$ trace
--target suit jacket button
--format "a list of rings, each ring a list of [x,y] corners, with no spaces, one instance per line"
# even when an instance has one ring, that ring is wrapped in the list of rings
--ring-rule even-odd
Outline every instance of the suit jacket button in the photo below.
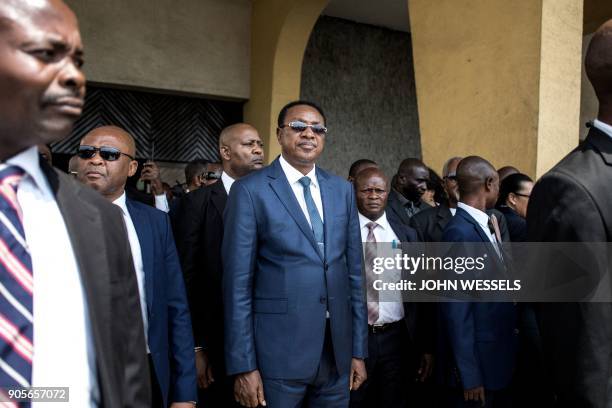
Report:
[[[322,296],[320,298],[320,303],[322,304],[326,304],[326,297]]]

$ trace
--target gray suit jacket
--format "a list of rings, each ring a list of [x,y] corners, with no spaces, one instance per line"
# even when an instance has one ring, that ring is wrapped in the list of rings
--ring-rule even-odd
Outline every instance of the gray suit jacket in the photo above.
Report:
[[[150,407],[150,381],[137,283],[126,229],[120,209],[89,188],[79,183],[71,177],[50,167],[46,162],[41,161],[41,167],[49,182],[69,233],[83,286],[96,356],[97,372],[103,407]]]

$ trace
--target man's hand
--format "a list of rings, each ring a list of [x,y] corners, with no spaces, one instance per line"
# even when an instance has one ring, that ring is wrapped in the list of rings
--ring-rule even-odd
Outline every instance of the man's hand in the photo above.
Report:
[[[465,401],[481,401],[481,406],[485,407],[485,391],[483,385],[478,387],[466,390],[464,390],[464,397]]]
[[[234,399],[243,406],[251,408],[257,408],[259,405],[266,406],[261,376],[258,370],[255,370],[250,372],[239,374],[236,376],[234,384]]]
[[[433,354],[423,354],[421,358],[421,362],[420,367],[417,373],[419,382],[424,382],[430,377],[433,371]]]
[[[159,195],[164,194],[163,186],[161,181],[159,168],[156,163],[151,161],[147,161],[143,166],[143,169],[141,173],[141,180],[150,182],[151,186],[152,193],[155,195]]]
[[[197,407],[195,406],[197,405],[192,402],[175,402],[171,404],[170,408],[192,408]]]
[[[351,364],[351,368],[349,380],[349,389],[352,391],[356,390],[364,383],[367,378],[367,375],[364,360],[356,358],[352,358]]]
[[[197,373],[198,387],[204,389],[209,388],[210,384],[214,382],[212,371],[212,367],[209,361],[207,354],[204,350],[197,350],[195,354],[196,369]]]

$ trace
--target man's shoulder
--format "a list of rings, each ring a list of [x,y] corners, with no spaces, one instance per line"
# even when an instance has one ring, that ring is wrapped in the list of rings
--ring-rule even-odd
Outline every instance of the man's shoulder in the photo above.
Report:
[[[137,210],[142,212],[148,216],[151,220],[160,223],[164,223],[167,219],[167,214],[163,211],[149,205],[143,203],[136,200],[126,199],[130,206],[131,206]]]
[[[115,205],[111,203],[96,191],[89,187],[77,181],[74,177],[70,176],[55,168],[51,168],[51,173],[47,173],[49,183],[53,193],[57,200],[58,194],[63,194],[69,199],[77,200],[88,204],[97,208],[102,214],[113,213],[118,213],[118,209]]]
[[[411,217],[416,222],[420,224],[424,224],[431,221],[437,217],[439,212],[444,210],[440,205],[435,207],[425,208],[424,210],[420,211]]]

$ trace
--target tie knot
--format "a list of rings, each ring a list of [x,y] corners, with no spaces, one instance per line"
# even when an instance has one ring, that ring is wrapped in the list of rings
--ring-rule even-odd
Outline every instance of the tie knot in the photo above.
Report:
[[[370,222],[366,224],[366,226],[369,230],[370,232],[374,230],[378,225],[378,224],[374,222]]]
[[[307,187],[309,187],[311,183],[311,179],[309,177],[305,176],[301,178],[300,177],[299,181],[302,186],[306,188]]]
[[[20,167],[12,165],[9,165],[0,170],[0,184],[5,185],[9,185],[14,188],[16,188],[23,177],[25,173],[23,169]]]

